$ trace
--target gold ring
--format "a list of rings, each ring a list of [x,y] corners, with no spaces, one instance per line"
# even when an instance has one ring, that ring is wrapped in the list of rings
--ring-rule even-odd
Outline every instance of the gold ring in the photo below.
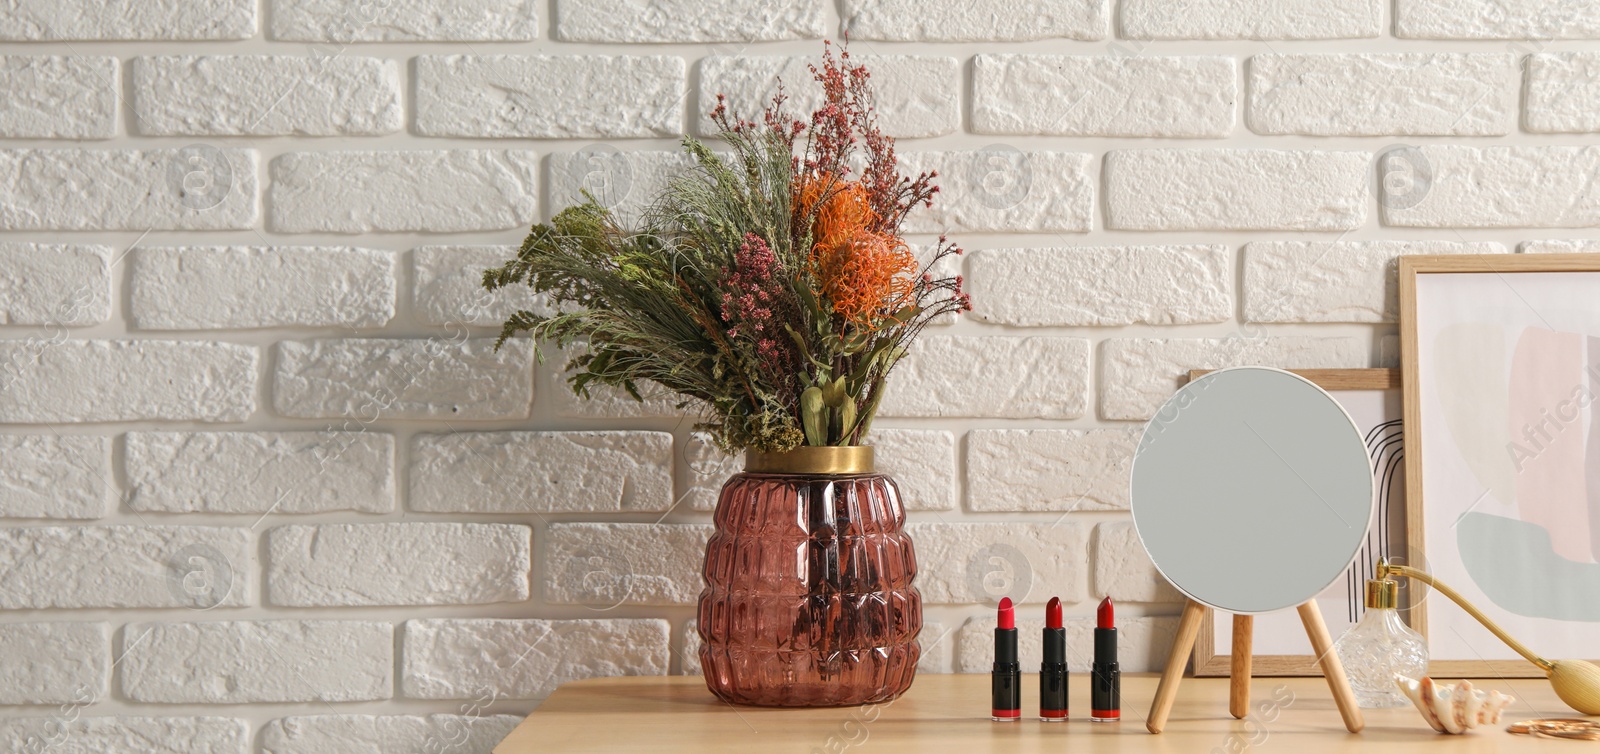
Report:
[[[1537,719],[1513,723],[1506,728],[1508,732],[1516,734],[1531,734],[1537,737],[1566,739],[1571,740],[1600,740],[1600,723],[1585,719]]]

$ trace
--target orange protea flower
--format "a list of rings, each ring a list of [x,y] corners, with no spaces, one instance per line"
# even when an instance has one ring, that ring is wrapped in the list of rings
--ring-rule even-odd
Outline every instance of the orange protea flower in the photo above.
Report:
[[[869,195],[859,183],[843,183],[828,198],[818,211],[813,238],[819,244],[836,245],[867,231],[874,225],[877,218],[871,208]]]
[[[833,180],[824,177],[801,181],[794,195],[798,217],[807,218],[815,211],[809,269],[837,314],[852,324],[871,329],[884,313],[894,311],[910,303],[914,294],[917,260],[899,236],[872,231],[878,219],[872,208],[869,192],[858,183]],[[831,189],[825,200],[821,195]]]
[[[812,273],[821,283],[822,291],[832,303],[835,311],[847,321],[865,328],[873,328],[882,316],[910,303],[913,298],[917,261],[905,243],[899,238],[891,235],[862,232],[834,244],[817,244],[812,253]]]

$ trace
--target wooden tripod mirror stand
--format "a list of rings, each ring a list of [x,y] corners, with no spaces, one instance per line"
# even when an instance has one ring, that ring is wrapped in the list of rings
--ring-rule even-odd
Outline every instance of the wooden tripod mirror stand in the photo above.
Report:
[[[1249,709],[1253,615],[1297,607],[1347,729],[1355,733],[1363,728],[1363,719],[1314,597],[1344,573],[1362,545],[1373,506],[1374,483],[1364,438],[1338,402],[1307,379],[1272,367],[1240,367],[1208,373],[1180,389],[1147,424],[1134,458],[1131,485],[1132,513],[1140,539],[1159,572],[1188,598],[1146,725],[1152,733],[1160,733],[1166,724],[1207,607],[1234,614],[1229,712],[1242,719]]]
[[[1359,732],[1364,726],[1363,718],[1339,659],[1333,650],[1331,637],[1316,602],[1313,598],[1301,604],[1297,609],[1346,727],[1350,732]],[[1193,649],[1201,621],[1207,618],[1207,607],[1191,599],[1186,605],[1172,650],[1160,681],[1146,724],[1151,733],[1160,733],[1165,726],[1177,694],[1178,687]],[[1244,718],[1250,711],[1253,616],[1248,614],[1234,614],[1232,624],[1229,712],[1235,718]]]

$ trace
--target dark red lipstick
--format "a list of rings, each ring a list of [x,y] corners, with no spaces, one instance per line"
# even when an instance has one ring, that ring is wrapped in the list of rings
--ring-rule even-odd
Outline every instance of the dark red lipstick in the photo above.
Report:
[[[992,677],[992,720],[999,722],[1020,720],[1020,665],[1018,659],[1018,637],[1016,629],[1013,602],[1008,598],[1002,598],[998,610],[997,627],[994,634],[994,661]]]
[[[1114,605],[1108,596],[1100,604],[1097,611],[1097,626],[1094,632],[1094,654],[1091,678],[1091,721],[1108,722],[1120,720],[1120,673],[1117,657],[1117,634],[1114,617]]]
[[[1040,689],[1039,714],[1042,721],[1065,721],[1068,716],[1068,703],[1067,690],[1068,670],[1065,655],[1065,631],[1063,625],[1061,601],[1053,596],[1046,607],[1046,627],[1043,631],[1043,661],[1040,672]]]

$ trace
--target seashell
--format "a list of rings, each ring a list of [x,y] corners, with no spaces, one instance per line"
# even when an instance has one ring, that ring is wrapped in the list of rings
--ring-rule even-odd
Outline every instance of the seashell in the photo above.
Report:
[[[1511,696],[1493,690],[1487,691],[1475,688],[1469,681],[1464,680],[1452,685],[1438,684],[1428,677],[1417,680],[1396,674],[1395,680],[1401,690],[1414,704],[1431,727],[1440,733],[1461,734],[1480,725],[1498,723],[1503,711],[1512,700]]]

